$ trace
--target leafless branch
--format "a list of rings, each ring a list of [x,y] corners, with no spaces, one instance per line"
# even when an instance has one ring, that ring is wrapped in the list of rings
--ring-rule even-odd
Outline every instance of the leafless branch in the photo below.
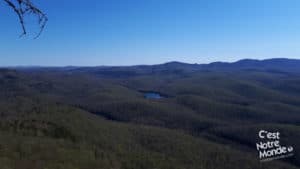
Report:
[[[35,38],[39,37],[42,32],[43,31],[48,20],[47,16],[31,2],[31,0],[4,0],[14,11],[17,15],[22,28],[22,32],[21,36],[26,35],[27,33],[24,21],[24,17],[29,14],[33,14],[38,17],[38,22],[40,29],[40,30],[36,36]]]

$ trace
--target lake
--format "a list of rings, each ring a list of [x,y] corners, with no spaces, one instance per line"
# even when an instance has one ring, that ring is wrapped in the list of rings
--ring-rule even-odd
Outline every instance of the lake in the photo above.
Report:
[[[159,99],[166,98],[160,94],[161,93],[153,92],[142,92],[144,93],[144,97],[147,99]]]

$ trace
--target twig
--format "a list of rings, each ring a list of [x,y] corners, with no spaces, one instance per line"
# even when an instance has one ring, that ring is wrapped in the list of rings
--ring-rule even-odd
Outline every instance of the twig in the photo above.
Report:
[[[39,37],[43,31],[45,27],[48,20],[47,16],[41,10],[34,6],[32,2],[29,0],[17,0],[17,3],[12,1],[13,0],[4,0],[14,11],[17,15],[22,28],[22,33],[20,36],[26,35],[27,33],[25,25],[24,20],[25,15],[29,14],[33,14],[37,16],[38,18],[38,23],[40,27],[40,30],[36,36],[35,39]]]

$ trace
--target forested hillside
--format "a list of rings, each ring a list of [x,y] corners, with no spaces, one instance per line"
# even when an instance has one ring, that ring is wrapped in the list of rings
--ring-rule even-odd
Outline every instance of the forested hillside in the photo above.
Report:
[[[0,70],[0,169],[95,169],[99,168],[112,169],[213,169],[287,169],[300,168],[300,80],[299,61],[282,60],[259,62],[246,60],[231,64],[223,63],[216,63],[208,65],[186,64],[175,62],[160,65],[123,67],[86,67],[44,68],[40,67],[32,68],[4,68]],[[291,145],[295,148],[293,157],[267,162],[260,162],[256,148],[257,134],[260,129],[281,132],[282,144]],[[145,92],[155,92],[165,96],[159,99],[150,99],[144,97]],[[289,65],[286,71],[282,65]]]

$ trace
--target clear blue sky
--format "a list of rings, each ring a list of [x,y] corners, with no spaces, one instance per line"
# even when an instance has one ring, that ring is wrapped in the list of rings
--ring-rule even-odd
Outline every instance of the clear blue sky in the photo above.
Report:
[[[17,18],[13,12],[0,0],[0,66],[31,65],[61,66],[66,65],[119,65],[152,64],[174,61],[179,61],[193,63],[206,63],[216,61],[234,61],[244,58],[251,58],[258,59],[283,57],[300,59],[300,0],[295,0],[74,0],[33,0],[44,12],[48,14],[49,20],[47,27],[39,39],[32,40],[36,30],[34,26],[29,26],[28,30],[31,35],[19,38],[21,31]],[[32,19],[28,19],[27,23],[34,23]]]

